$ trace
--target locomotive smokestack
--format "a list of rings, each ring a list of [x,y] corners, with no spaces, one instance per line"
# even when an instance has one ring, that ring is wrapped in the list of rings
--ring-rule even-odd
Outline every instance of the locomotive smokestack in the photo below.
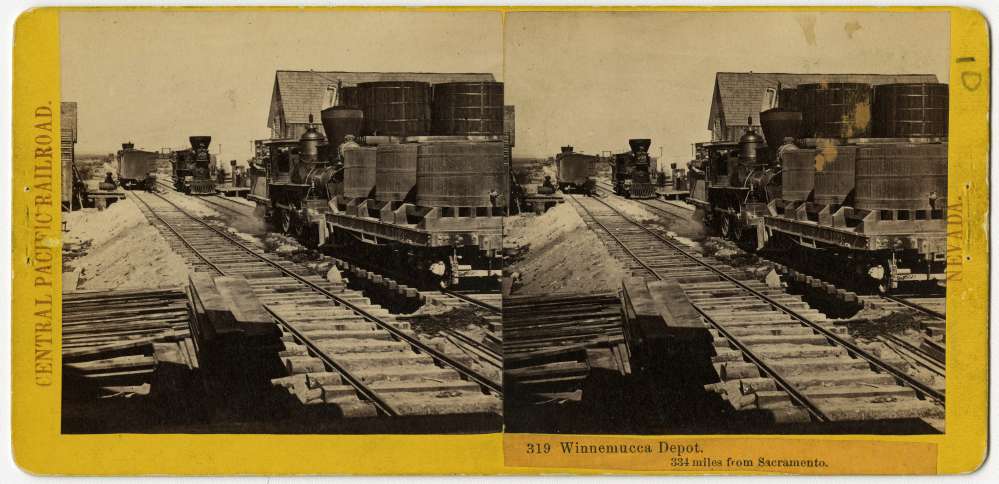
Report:
[[[207,149],[211,141],[211,136],[190,136],[189,139],[193,150],[203,149]]]
[[[344,106],[335,106],[321,110],[321,120],[329,145],[334,149],[343,143],[344,139],[347,135],[360,136],[363,125],[364,115],[362,110],[356,108]]]
[[[651,139],[629,139],[629,145],[633,153],[634,152],[643,151],[648,152],[651,145]]]
[[[563,146],[561,147],[561,151],[564,155],[566,153],[570,153],[574,151],[574,147],[572,146]]]

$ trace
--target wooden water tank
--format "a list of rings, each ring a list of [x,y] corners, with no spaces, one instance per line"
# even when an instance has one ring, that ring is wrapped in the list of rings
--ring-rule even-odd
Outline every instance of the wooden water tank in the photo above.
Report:
[[[410,198],[416,185],[418,143],[403,143],[399,144],[385,144],[377,147],[376,178],[376,201],[404,201]]]
[[[842,205],[855,186],[855,166],[857,151],[857,146],[841,146],[829,145],[817,150],[814,160],[814,202],[818,204],[831,205]]]
[[[376,185],[376,147],[353,147],[344,150],[344,159],[343,180],[344,194],[345,198],[367,198],[373,195]]]
[[[819,150],[811,149],[787,150],[784,155],[781,168],[782,172],[782,199],[793,201],[804,201],[808,199],[814,188],[815,170],[815,157]]]
[[[803,138],[848,138],[869,137],[871,133],[872,101],[872,89],[869,84],[859,83],[821,83],[819,84],[802,84],[797,87],[798,97],[798,105],[803,117]]]
[[[491,136],[499,136],[503,134],[504,111],[504,85],[500,82],[453,82],[433,85],[432,133],[436,135]]]
[[[397,136],[401,137],[430,135],[430,107],[431,94],[430,85],[422,82],[404,81],[363,82],[357,85],[360,90],[359,101],[365,117],[365,134],[370,135]]]
[[[884,143],[859,146],[856,160],[855,197],[857,208],[872,210],[918,210],[941,209],[946,205],[947,187],[947,144]],[[936,197],[935,206],[931,206],[932,196]]]
[[[417,157],[416,200],[418,205],[432,207],[492,207],[491,191],[499,194],[498,203],[504,200],[506,181],[509,175],[504,156],[503,142],[439,142],[437,143],[420,143]]]
[[[875,137],[896,138],[945,137],[948,132],[949,91],[947,84],[937,83],[913,83],[911,84],[890,84],[875,86],[874,91],[874,112],[873,129]]]

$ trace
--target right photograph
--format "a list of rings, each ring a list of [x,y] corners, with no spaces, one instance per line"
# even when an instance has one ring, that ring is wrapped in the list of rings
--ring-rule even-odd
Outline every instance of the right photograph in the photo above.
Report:
[[[504,219],[503,328],[504,419],[506,432],[584,434],[932,434],[945,432],[946,326],[950,18],[946,12],[563,12],[508,12],[504,26],[505,103],[517,106],[517,142],[512,151],[508,218]]]

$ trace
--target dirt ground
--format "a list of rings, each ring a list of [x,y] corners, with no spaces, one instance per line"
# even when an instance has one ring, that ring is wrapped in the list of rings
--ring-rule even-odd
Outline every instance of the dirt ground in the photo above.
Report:
[[[508,273],[520,275],[513,291],[514,295],[543,294],[558,292],[571,292],[582,293],[616,291],[626,273],[624,267],[612,257],[597,236],[588,228],[570,203],[563,203],[539,216],[527,215],[506,218],[504,226],[505,245],[520,247],[521,254],[508,268]]]
[[[178,286],[187,282],[187,268],[183,259],[174,253],[156,228],[151,225],[139,209],[134,200],[126,199],[115,203],[105,210],[87,209],[62,214],[68,232],[63,232],[64,258],[63,273],[79,271],[78,289],[122,289]]]

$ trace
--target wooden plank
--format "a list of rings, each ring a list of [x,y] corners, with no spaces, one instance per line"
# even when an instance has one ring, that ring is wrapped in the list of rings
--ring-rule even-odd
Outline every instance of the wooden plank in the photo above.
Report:
[[[684,340],[703,340],[708,338],[708,331],[699,314],[686,295],[683,289],[677,281],[673,279],[650,282],[648,288],[659,309],[666,333],[673,337]]]
[[[278,329],[272,317],[264,308],[257,298],[252,287],[244,277],[216,277],[214,280],[216,289],[224,302],[228,307],[235,323],[245,334],[252,336],[277,335]]]
[[[235,322],[232,314],[226,302],[216,288],[213,277],[207,273],[193,272],[189,277],[193,294],[198,301],[205,314],[207,326],[206,331],[210,334],[221,335],[240,332]]]

